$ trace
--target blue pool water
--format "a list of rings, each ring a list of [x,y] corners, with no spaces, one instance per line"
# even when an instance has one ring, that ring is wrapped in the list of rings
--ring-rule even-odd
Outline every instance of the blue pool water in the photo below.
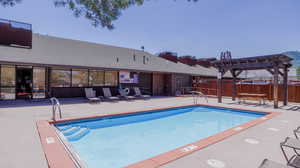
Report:
[[[230,109],[216,108],[201,106],[188,106],[190,107],[177,108],[126,115],[93,119],[64,123],[56,124],[57,127],[70,142],[81,158],[88,166],[88,168],[118,168],[144,160],[157,155],[194,142],[207,137],[255,119],[261,117],[265,114],[234,110]]]

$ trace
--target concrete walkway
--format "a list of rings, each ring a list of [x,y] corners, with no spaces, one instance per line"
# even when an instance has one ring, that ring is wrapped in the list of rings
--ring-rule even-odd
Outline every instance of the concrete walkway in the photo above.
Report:
[[[210,98],[208,104],[226,107],[235,107],[263,111],[282,112],[282,114],[274,118],[217,143],[163,166],[165,168],[210,168],[208,161],[212,159],[220,161],[224,164],[226,168],[256,168],[265,157],[282,163],[285,163],[279,144],[285,137],[289,136],[293,137],[292,130],[300,125],[300,104],[291,104],[276,110],[273,109],[272,103],[262,106],[258,106],[255,104],[244,104],[240,105],[226,98],[222,104],[217,104],[216,99]],[[35,122],[39,120],[46,120],[51,118],[51,106],[46,102],[41,102],[27,103],[23,102],[11,103],[0,103],[0,131],[1,135],[0,142],[0,167],[7,168],[47,168],[47,165],[36,128]],[[169,97],[163,97],[147,100],[123,101],[117,103],[107,102],[96,104],[85,103],[81,100],[67,101],[63,101],[62,109],[64,118],[74,118],[82,116],[87,116],[125,112],[172,106],[189,105],[193,103],[193,98]],[[259,142],[258,144],[248,144],[244,139],[253,139]],[[202,104],[206,104],[205,100],[201,98],[198,102]]]

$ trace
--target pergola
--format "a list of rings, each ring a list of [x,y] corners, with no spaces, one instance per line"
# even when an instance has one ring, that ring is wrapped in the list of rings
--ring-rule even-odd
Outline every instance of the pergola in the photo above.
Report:
[[[291,62],[293,59],[283,54],[279,54],[260,56],[242,58],[234,59],[231,58],[231,53],[228,51],[221,53],[221,59],[212,62],[213,66],[218,69],[219,74],[218,75],[217,89],[218,101],[220,104],[222,101],[222,79],[225,73],[229,71],[231,74],[233,79],[232,100],[236,100],[237,92],[236,81],[238,76],[245,70],[266,70],[273,75],[274,83],[274,96],[273,94],[274,100],[274,108],[278,108],[278,88],[279,74],[283,77],[284,93],[283,98],[283,104],[287,106],[288,98],[288,73],[289,69],[292,65]]]

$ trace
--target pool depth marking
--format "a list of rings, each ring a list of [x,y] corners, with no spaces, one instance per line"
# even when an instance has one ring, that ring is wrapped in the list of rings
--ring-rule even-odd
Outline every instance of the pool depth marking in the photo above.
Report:
[[[207,159],[207,164],[212,167],[215,168],[225,168],[226,164],[225,166],[225,163],[219,160],[213,159],[209,159],[208,161]]]
[[[52,137],[46,137],[46,143],[49,144],[55,143],[55,139]]]
[[[55,132],[52,124],[66,122],[76,121],[80,120],[107,117],[145,112],[160,110],[165,110],[173,108],[179,108],[193,106],[200,106],[218,108],[222,108],[234,110],[240,110],[250,112],[267,114],[264,116],[240,125],[240,126],[226,130],[224,131],[198,141],[179,148],[173,150],[133,164],[125,167],[128,168],[155,168],[163,165],[199,150],[202,149],[231,136],[260,123],[266,120],[274,117],[280,114],[279,112],[263,112],[245,109],[234,108],[230,107],[224,107],[208,105],[199,104],[195,105],[178,106],[175,106],[163,108],[150,109],[143,111],[138,111],[123,113],[119,113],[107,115],[99,115],[95,116],[60,120],[55,122],[51,120],[47,121],[38,121],[37,126],[41,139],[44,137],[49,136],[49,129],[53,129],[50,135],[53,136],[54,131],[56,138],[59,138]],[[47,148],[43,145],[44,152],[50,168],[55,167],[62,164],[70,166],[62,166],[68,168],[76,168],[73,159],[67,152],[63,144],[58,140],[56,140],[56,146],[60,146],[60,148],[51,149]],[[48,127],[46,132],[44,127]],[[43,123],[47,122],[47,124]],[[237,127],[241,127],[241,129]]]
[[[240,131],[244,128],[242,127],[237,127],[233,129],[236,131]]]
[[[181,149],[182,152],[189,152],[194,150],[198,148],[198,146],[194,145],[190,145]]]
[[[273,128],[268,128],[268,130],[275,132],[281,131],[279,129],[275,128],[271,127]]]
[[[248,138],[244,140],[245,142],[253,145],[256,145],[260,143],[258,140],[250,138]]]

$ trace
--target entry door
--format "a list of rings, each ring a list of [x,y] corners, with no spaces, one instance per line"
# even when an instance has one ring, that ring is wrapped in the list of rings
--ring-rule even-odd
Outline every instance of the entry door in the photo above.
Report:
[[[164,96],[165,94],[165,79],[164,74],[154,73],[153,76],[153,86],[152,91],[153,89],[153,95],[156,96]]]
[[[32,80],[33,74],[32,67],[28,66],[17,66],[16,71],[16,95],[17,99],[28,99],[32,97]]]

